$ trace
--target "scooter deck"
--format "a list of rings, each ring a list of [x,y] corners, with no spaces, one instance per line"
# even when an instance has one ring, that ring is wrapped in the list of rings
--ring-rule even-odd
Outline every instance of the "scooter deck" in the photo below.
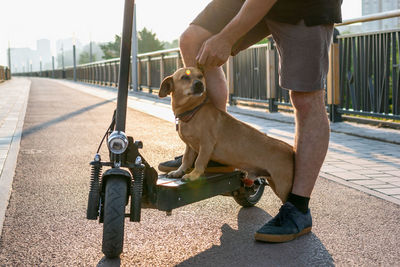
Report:
[[[157,209],[164,211],[170,211],[175,208],[179,207],[199,201],[215,196],[231,192],[238,190],[241,186],[242,172],[238,171],[227,173],[211,173],[200,179],[192,182],[184,182],[180,179],[168,178],[164,175],[159,175],[157,182]]]

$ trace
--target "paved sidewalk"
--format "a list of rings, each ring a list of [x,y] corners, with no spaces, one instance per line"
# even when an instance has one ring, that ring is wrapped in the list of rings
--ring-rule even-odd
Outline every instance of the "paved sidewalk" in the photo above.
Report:
[[[10,196],[16,163],[19,150],[23,124],[31,84],[30,80],[22,78],[14,78],[11,80],[0,84],[0,235],[1,235],[4,218]]]
[[[375,196],[400,205],[400,130],[387,129],[347,122],[331,124],[332,130],[329,149],[326,159],[321,171],[320,176],[337,182]],[[259,110],[241,107],[228,107],[228,111],[235,117],[272,136],[293,144],[294,128],[293,115],[280,113],[270,114]],[[174,123],[174,118],[169,104],[169,100],[156,98],[142,93],[135,93],[131,92],[128,102],[129,107]],[[106,99],[116,99],[116,90],[113,88],[101,87],[66,81],[57,81],[63,84],[75,89]]]

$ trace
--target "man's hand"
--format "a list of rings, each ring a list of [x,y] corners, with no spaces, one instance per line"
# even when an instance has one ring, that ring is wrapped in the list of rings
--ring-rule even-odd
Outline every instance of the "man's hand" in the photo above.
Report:
[[[232,46],[235,44],[238,39],[244,35],[262,19],[276,2],[278,0],[246,0],[239,12],[224,28],[221,32],[207,40],[202,46],[196,58],[199,65],[202,65],[207,68],[221,66],[227,61],[231,53]]]
[[[231,53],[232,45],[229,41],[218,34],[205,41],[200,49],[196,59],[199,64],[207,68],[218,67],[224,64],[228,59]]]

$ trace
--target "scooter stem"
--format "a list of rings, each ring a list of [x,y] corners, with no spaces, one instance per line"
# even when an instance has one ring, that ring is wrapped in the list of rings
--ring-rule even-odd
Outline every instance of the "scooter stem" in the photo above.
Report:
[[[131,48],[132,30],[133,24],[134,4],[135,0],[125,0],[124,12],[123,29],[121,44],[120,57],[119,77],[118,90],[117,104],[116,115],[116,125],[115,130],[125,132],[126,120],[127,105],[128,91],[129,81]]]

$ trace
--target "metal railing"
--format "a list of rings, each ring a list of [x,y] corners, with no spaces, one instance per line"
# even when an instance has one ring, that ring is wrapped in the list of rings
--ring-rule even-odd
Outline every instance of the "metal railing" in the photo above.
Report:
[[[138,60],[137,65],[138,63],[138,90],[150,92],[157,92],[163,79],[176,71],[179,68],[183,66],[179,48],[164,50],[142,54],[137,55]]]
[[[340,77],[339,81],[340,89],[340,100],[336,111],[343,114],[352,114],[393,119],[400,119],[400,99],[399,60],[400,30],[357,35],[346,35],[338,37],[339,44],[340,64]]]
[[[11,77],[11,73],[8,67],[0,66],[0,82],[2,82],[6,80],[9,80]]]
[[[341,114],[353,114],[370,117],[377,117],[393,119],[400,119],[399,48],[400,30],[385,31],[352,35],[336,35],[330,51],[330,64],[326,89],[326,101],[331,121],[341,121]],[[223,66],[227,79],[231,104],[246,104],[261,105],[274,112],[280,109],[291,109],[288,91],[279,87],[278,78],[278,55],[272,39],[266,44],[253,46],[234,57],[229,58],[228,62]],[[170,74],[183,65],[179,48],[141,54],[137,55],[138,87],[131,89],[152,93],[157,93],[162,79]],[[77,80],[88,83],[118,87],[119,58],[76,66]],[[73,79],[73,67],[62,69],[22,74],[34,76]],[[345,21],[337,26],[400,16],[400,10],[396,10]]]
[[[264,105],[272,112],[285,108],[290,105],[288,90],[284,90],[279,86],[278,63],[278,55],[272,38],[269,38],[269,43],[261,45],[255,45],[233,57],[230,58],[227,64],[229,69],[228,74],[233,76],[227,79],[233,81],[230,86],[230,97],[231,103],[253,104]]]
[[[162,50],[151,53],[138,54],[137,58],[138,72],[138,86],[135,90],[145,91],[150,92],[157,91],[163,78],[173,73],[175,70],[183,65],[180,54],[179,49],[174,49]],[[106,60],[91,63],[76,66],[76,75],[77,81],[105,86],[118,87],[119,58]],[[45,77],[50,78],[65,79],[74,80],[74,67],[67,67],[63,69],[48,70],[15,74],[18,76]],[[131,84],[129,89],[134,89]],[[130,75],[130,81],[132,81],[131,73]]]
[[[328,75],[328,97],[331,121],[341,120],[341,114],[357,115],[363,117],[383,118],[394,120],[400,120],[400,96],[399,92],[400,88],[399,71],[400,29],[395,30],[343,35],[337,36],[337,40],[332,46],[330,55],[331,59],[330,75]],[[394,10],[344,21],[336,26],[348,25],[353,23],[366,22],[397,17],[400,17],[400,10]]]

